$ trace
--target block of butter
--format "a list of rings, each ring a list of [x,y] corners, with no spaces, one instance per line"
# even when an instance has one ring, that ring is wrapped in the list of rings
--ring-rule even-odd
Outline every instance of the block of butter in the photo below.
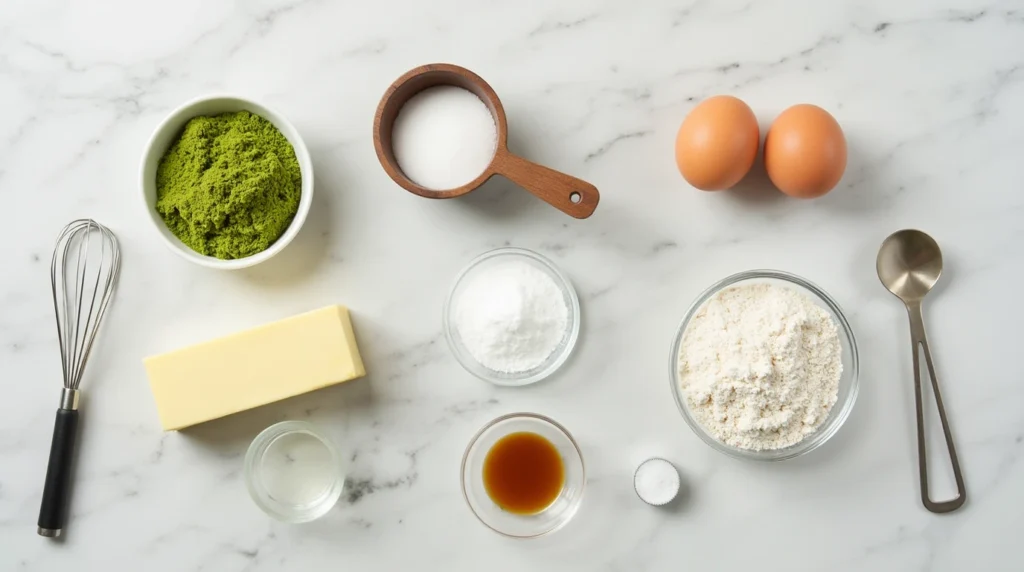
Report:
[[[176,430],[363,376],[365,371],[354,337],[348,310],[342,306],[331,306],[218,339],[145,359],[144,363],[164,430]]]

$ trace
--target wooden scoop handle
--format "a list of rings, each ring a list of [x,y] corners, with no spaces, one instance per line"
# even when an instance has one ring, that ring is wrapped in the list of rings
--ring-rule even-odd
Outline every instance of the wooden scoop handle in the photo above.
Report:
[[[506,151],[497,153],[492,167],[495,172],[505,177],[570,216],[581,219],[591,216],[598,205],[600,194],[595,186],[582,180],[532,162]]]

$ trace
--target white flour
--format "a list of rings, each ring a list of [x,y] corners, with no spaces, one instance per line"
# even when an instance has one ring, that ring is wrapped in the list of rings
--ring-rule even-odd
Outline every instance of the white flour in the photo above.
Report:
[[[842,373],[841,348],[837,327],[829,313],[804,294],[776,284],[757,283],[728,288],[711,298],[697,313],[686,328],[678,359],[680,384],[694,417],[711,434],[727,444],[750,450],[780,449],[800,442],[823,422],[837,399],[839,381]]]
[[[491,370],[507,373],[525,372],[540,366],[557,349],[567,332],[569,312],[563,294],[552,277],[530,264],[516,261],[481,269],[480,273],[471,277],[455,302],[454,325],[465,347],[478,362]]]

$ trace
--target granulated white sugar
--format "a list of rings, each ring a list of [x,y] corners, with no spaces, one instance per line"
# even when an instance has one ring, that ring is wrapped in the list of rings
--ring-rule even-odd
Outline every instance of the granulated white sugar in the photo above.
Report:
[[[468,90],[453,86],[436,86],[422,91],[407,101],[397,115],[392,132],[392,146],[395,157],[403,173],[415,183],[432,190],[447,190],[467,184],[483,173],[495,155],[497,144],[497,128],[490,110],[482,100]]]

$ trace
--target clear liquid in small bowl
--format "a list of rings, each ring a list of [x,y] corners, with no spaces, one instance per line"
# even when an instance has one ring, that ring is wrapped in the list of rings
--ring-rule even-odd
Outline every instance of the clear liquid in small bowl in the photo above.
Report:
[[[267,448],[262,460],[261,477],[265,488],[269,496],[279,503],[294,506],[307,506],[315,504],[328,494],[337,477],[337,469],[331,452],[319,438],[301,431],[283,435],[275,439]]]

